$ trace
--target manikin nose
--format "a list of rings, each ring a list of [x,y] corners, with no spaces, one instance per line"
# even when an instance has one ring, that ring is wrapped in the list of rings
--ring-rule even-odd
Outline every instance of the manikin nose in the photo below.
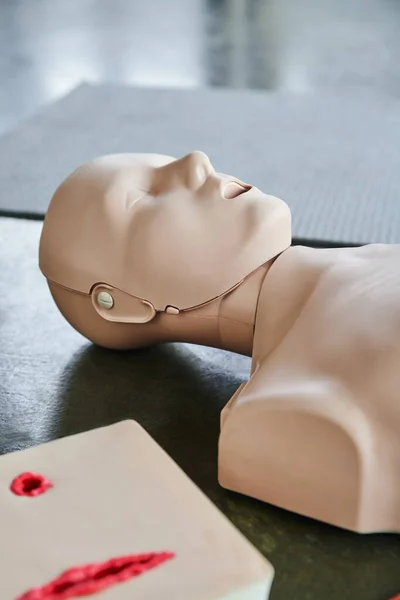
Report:
[[[215,172],[213,167],[208,157],[205,153],[199,151],[195,151],[182,158],[182,167],[187,185],[190,189],[199,189],[205,182],[207,178]]]
[[[154,180],[153,193],[161,193],[166,190],[181,186],[185,187],[192,190],[197,190],[203,185],[209,176],[215,173],[214,169],[209,159],[206,154],[200,151],[195,151],[158,169]]]

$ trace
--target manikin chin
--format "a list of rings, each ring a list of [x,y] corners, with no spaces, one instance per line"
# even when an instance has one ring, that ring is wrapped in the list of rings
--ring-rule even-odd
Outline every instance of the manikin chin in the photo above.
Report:
[[[207,345],[252,356],[251,378],[237,390],[222,412],[219,445],[219,480],[222,486],[306,516],[358,532],[400,531],[400,368],[400,245],[378,245],[339,249],[314,249],[291,245],[291,213],[285,202],[235,178],[216,172],[205,154],[196,151],[180,159],[158,155],[123,154],[101,157],[77,169],[57,188],[46,215],[40,245],[40,266],[59,310],[73,327],[95,344],[114,349],[132,349],[170,341]]]

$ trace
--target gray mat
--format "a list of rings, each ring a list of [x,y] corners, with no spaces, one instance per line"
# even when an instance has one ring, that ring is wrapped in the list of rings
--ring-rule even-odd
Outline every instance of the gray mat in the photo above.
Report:
[[[342,243],[400,242],[400,103],[385,97],[334,98],[317,94],[302,95],[220,90],[160,90],[84,84],[64,98],[0,139],[0,210],[5,214],[43,215],[55,187],[76,166],[96,155],[117,152],[157,152],[179,156],[196,148],[208,153],[217,170],[233,174],[273,194],[283,197],[292,207],[295,237],[306,239]]]

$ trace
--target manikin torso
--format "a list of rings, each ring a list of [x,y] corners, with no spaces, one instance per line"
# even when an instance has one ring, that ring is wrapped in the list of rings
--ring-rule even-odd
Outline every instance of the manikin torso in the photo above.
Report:
[[[251,379],[240,388],[221,414],[221,433],[219,443],[219,481],[225,487],[305,515],[360,532],[400,530],[400,409],[397,396],[400,385],[400,246],[373,245],[360,248],[318,250],[291,246],[290,213],[285,203],[231,177],[218,175],[203,153],[193,153],[179,160],[152,155],[123,155],[101,158],[77,170],[58,188],[47,214],[41,241],[40,264],[59,309],[76,329],[98,344],[113,348],[135,348],[167,341],[181,341],[212,346],[252,356]]]

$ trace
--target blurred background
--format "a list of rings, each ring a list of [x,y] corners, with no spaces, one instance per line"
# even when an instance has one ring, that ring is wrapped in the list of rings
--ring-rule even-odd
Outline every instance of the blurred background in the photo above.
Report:
[[[360,95],[360,103],[364,94],[382,94],[396,97],[400,95],[400,2],[395,0],[93,0],[0,0],[0,132],[4,132],[48,103],[64,95],[83,81],[169,88],[223,87],[289,91],[299,95],[321,90]]]

